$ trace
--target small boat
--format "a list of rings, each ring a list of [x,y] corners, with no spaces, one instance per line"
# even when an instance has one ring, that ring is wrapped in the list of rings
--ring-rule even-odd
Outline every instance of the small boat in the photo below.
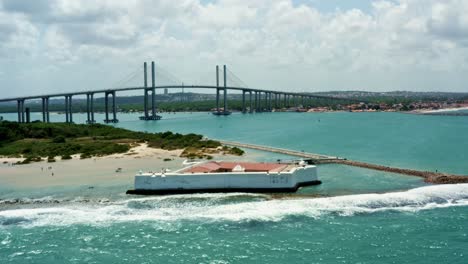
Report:
[[[147,173],[141,171],[134,177],[134,190],[128,190],[127,194],[153,195],[172,194],[201,193],[226,192],[244,192],[263,193],[286,192],[296,192],[300,187],[322,184],[318,179],[316,166],[308,164],[303,161],[270,163],[256,162],[209,161],[195,162],[191,162],[187,161],[184,168],[172,172],[168,170],[163,170],[158,173],[151,172]]]
[[[212,114],[214,115],[221,116],[225,116],[230,115],[233,113],[227,109],[225,111],[224,108],[218,108],[220,109],[213,108],[215,109],[211,109]]]
[[[230,115],[233,113],[229,111],[224,111],[216,112],[218,111],[213,111],[212,114],[214,115],[221,116],[225,116]]]

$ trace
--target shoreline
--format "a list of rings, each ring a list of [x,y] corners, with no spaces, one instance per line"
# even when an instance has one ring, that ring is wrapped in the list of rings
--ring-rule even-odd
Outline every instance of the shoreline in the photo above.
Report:
[[[460,116],[468,115],[468,113],[463,113],[457,114],[458,111],[468,111],[468,107],[460,107],[458,108],[443,108],[435,110],[431,109],[422,109],[407,111],[403,111],[395,109],[379,110],[315,110],[312,108],[305,111],[292,111],[280,109],[277,109],[270,112],[258,112],[261,113],[300,113],[311,114],[346,113],[398,113],[402,114],[425,115],[442,115],[453,116],[462,115]],[[158,112],[158,114],[185,114],[202,113],[211,114],[211,111],[175,111],[173,112]],[[118,114],[138,114],[143,113],[138,111],[132,112],[125,112],[117,111]],[[61,116],[66,114],[62,112],[50,112],[50,114]],[[232,110],[232,113],[240,114],[243,111],[237,110]],[[5,113],[0,113],[0,115],[5,114],[16,114],[16,112],[3,112]],[[73,114],[86,114],[86,112],[73,112]],[[14,117],[13,119],[4,119],[10,121],[17,121]],[[104,114],[104,112],[95,112],[95,114]],[[36,114],[40,114],[40,112],[30,112]],[[56,123],[64,122],[65,121],[53,122]],[[39,119],[36,120],[40,121]]]
[[[158,171],[163,169],[176,170],[183,167],[182,162],[188,158],[180,157],[183,150],[166,150],[149,147],[147,143],[141,143],[137,146],[133,147],[128,152],[98,157],[94,157],[85,159],[81,159],[79,154],[72,155],[72,159],[66,160],[56,157],[56,162],[48,162],[44,160],[27,164],[13,164],[25,158],[18,158],[0,157],[0,182],[2,187],[11,188],[43,188],[63,186],[63,187],[78,186],[111,185],[118,184],[127,186],[127,189],[132,187],[134,183],[134,176],[141,170],[146,172],[151,171]],[[230,154],[216,153],[210,153],[214,160],[246,160],[258,158],[258,154],[250,152],[240,156]]]
[[[433,110],[426,109],[418,110],[411,111],[410,113],[419,114],[437,114],[449,112],[455,112],[459,111],[468,110],[468,107],[460,107],[456,108],[444,108]]]
[[[58,156],[56,162],[48,162],[44,160],[39,162],[33,162],[28,164],[14,165],[11,164],[23,159],[19,158],[12,158],[0,157],[0,163],[1,180],[3,185],[7,186],[23,188],[34,187],[44,187],[103,184],[115,183],[133,185],[133,176],[140,170],[153,170],[159,168],[173,169],[180,165],[184,159],[179,156],[183,150],[175,150],[171,151],[151,148],[144,143],[132,148],[128,152],[84,159],[80,159],[79,155],[73,155],[71,160],[61,160]]]

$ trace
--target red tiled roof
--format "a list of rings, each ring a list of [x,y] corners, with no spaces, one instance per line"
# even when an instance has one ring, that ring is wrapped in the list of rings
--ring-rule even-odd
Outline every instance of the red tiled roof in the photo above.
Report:
[[[184,171],[190,173],[203,173],[214,172],[219,170],[224,171],[232,171],[232,169],[238,165],[244,168],[246,172],[269,172],[278,171],[286,167],[286,164],[268,163],[262,163],[240,162],[220,162],[213,161],[205,163],[198,165],[196,165]]]

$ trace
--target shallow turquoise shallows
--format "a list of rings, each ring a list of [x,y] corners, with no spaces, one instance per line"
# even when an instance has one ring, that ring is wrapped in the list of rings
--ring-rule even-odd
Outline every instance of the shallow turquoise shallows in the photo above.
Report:
[[[437,186],[427,185],[418,178],[338,165],[323,165],[318,168],[323,185],[304,188],[292,195],[220,194],[205,194],[147,197],[125,196],[126,186],[97,184],[92,190],[78,185],[56,189],[14,188],[0,183],[0,263],[468,263],[468,184]],[[182,133],[199,133],[211,138],[230,140],[339,156],[356,160],[401,167],[468,175],[468,116],[426,116],[392,113],[288,113],[236,114],[226,117],[217,117],[207,113],[189,113],[163,114],[164,120],[146,122],[138,120],[138,114],[118,114],[120,121],[116,126],[135,130],[155,132],[169,130]],[[270,153],[261,153],[257,159],[267,161],[285,157]],[[86,115],[75,114],[74,121],[83,122]],[[63,115],[52,114],[51,120],[63,120]],[[1,114],[6,119],[15,119],[15,114]],[[95,117],[101,121],[104,117],[99,114]]]

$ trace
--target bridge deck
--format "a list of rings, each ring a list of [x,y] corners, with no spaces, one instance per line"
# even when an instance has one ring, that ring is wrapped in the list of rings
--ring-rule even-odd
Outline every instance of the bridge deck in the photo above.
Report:
[[[165,85],[163,86],[155,86],[154,89],[159,90],[162,89],[178,89],[183,88],[206,89],[223,89],[239,91],[254,92],[262,92],[279,94],[284,95],[291,95],[322,99],[328,99],[350,101],[362,101],[351,98],[344,98],[316,95],[311,93],[299,92],[291,92],[277,91],[264,89],[260,89],[245,87],[240,87],[226,86],[226,87],[207,85]],[[121,88],[112,88],[97,90],[93,90],[70,92],[37,95],[31,96],[25,96],[6,98],[0,98],[0,102],[7,102],[12,101],[23,100],[40,99],[45,97],[49,98],[52,97],[71,96],[91,94],[99,93],[114,92],[130,91],[143,90],[149,90],[153,89],[152,87],[123,87]]]

